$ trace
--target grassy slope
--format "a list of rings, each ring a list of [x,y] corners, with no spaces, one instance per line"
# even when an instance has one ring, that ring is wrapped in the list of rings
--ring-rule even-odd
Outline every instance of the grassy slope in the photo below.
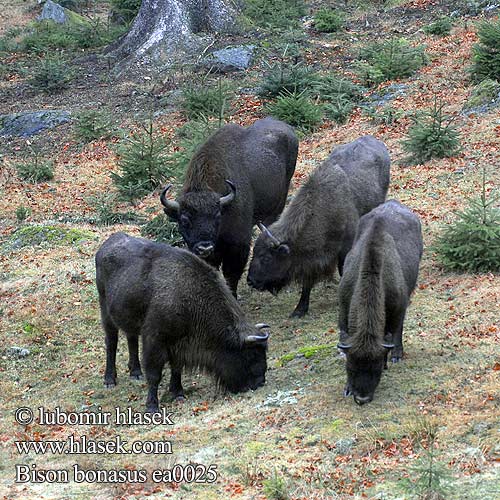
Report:
[[[406,319],[405,362],[388,368],[371,404],[361,408],[341,396],[345,377],[342,359],[332,350],[324,349],[312,357],[290,356],[303,347],[334,344],[337,339],[337,282],[318,286],[313,293],[310,316],[302,320],[286,320],[299,296],[295,286],[275,299],[241,287],[242,304],[252,320],[272,323],[267,385],[258,392],[231,397],[215,394],[210,378],[200,374],[185,377],[188,399],[182,406],[164,402],[174,412],[175,428],[38,426],[23,428],[13,422],[13,409],[22,406],[78,410],[93,405],[108,410],[117,406],[143,410],[146,385],[127,380],[125,342],[121,338],[118,366],[120,383],[114,391],[102,388],[104,354],[95,289],[93,255],[101,241],[119,228],[137,234],[137,227],[98,228],[82,224],[77,227],[95,232],[96,239],[74,245],[27,248],[0,255],[2,304],[1,330],[4,348],[17,345],[31,349],[30,357],[17,360],[1,353],[0,491],[10,498],[141,498],[145,495],[182,499],[235,498],[266,498],[262,483],[275,475],[284,477],[286,490],[292,498],[410,498],[412,490],[398,491],[393,485],[408,475],[416,478],[433,428],[437,433],[437,459],[452,475],[446,499],[492,499],[498,496],[498,395],[499,331],[497,322],[500,296],[498,278],[492,275],[458,275],[441,272],[429,247],[438,233],[440,224],[451,219],[451,211],[462,206],[464,198],[478,190],[481,165],[486,165],[494,182],[498,160],[498,112],[459,119],[464,151],[456,158],[431,162],[425,166],[402,168],[400,142],[410,122],[406,118],[391,126],[375,126],[358,112],[345,127],[327,123],[319,132],[301,142],[296,184],[336,145],[370,132],[387,143],[394,161],[389,197],[396,197],[413,208],[422,216],[426,248],[419,283]],[[22,151],[6,156],[0,210],[6,216],[0,229],[5,237],[16,227],[14,211],[22,202],[33,209],[32,221],[50,221],[54,210],[62,214],[91,214],[86,197],[109,187],[108,172],[114,168],[114,158],[105,143],[93,143],[79,152],[67,129],[62,129],[69,147],[62,151],[55,143],[56,181],[33,186],[17,181],[10,168]],[[218,464],[220,479],[215,485],[47,485],[13,485],[14,463],[34,463],[43,468],[65,468],[76,462],[83,468],[162,468],[189,461]],[[393,105],[406,111],[428,106],[436,92],[444,97],[451,111],[459,111],[469,92],[466,77],[471,45],[476,41],[472,24],[458,23],[450,36],[440,40],[421,35],[417,19],[408,28],[414,39],[426,42],[433,62],[410,80],[407,95],[396,100]],[[119,433],[124,441],[171,439],[174,457],[120,455],[19,457],[12,443],[16,439],[62,439],[71,434],[107,439]],[[333,58],[355,49],[348,36],[315,36],[309,58]],[[249,122],[256,117],[251,101],[242,98],[238,121]],[[382,32],[398,20],[396,13],[382,18],[376,28]],[[138,208],[158,207],[155,195]],[[271,403],[281,390],[293,399],[280,395],[281,406]],[[360,45],[371,35],[360,29]],[[32,106],[40,106],[42,97],[33,96]],[[163,121],[180,119],[175,113]]]

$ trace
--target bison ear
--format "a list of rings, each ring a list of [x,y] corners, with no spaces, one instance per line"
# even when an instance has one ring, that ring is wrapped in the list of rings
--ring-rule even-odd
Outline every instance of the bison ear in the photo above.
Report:
[[[289,255],[290,253],[290,249],[288,245],[283,243],[281,243],[277,248],[277,250],[280,254],[285,255]]]

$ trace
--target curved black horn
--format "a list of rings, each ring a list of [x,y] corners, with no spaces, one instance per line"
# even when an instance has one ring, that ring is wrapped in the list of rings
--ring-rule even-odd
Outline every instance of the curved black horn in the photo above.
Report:
[[[230,189],[230,193],[220,198],[220,206],[223,207],[227,205],[232,202],[235,196],[236,192],[236,188],[234,184],[230,181],[229,180],[225,180],[225,182],[229,185]]]
[[[257,225],[262,232],[263,233],[270,239],[273,244],[273,246],[277,247],[281,244],[280,242],[270,231],[263,223],[259,222]]]
[[[175,201],[170,200],[166,198],[166,194],[170,189],[172,186],[172,184],[168,184],[163,190],[160,196],[160,200],[162,204],[169,212],[173,212],[178,213],[180,208],[179,203]]]
[[[255,328],[259,329],[260,330],[264,328],[270,328],[270,326],[268,324],[264,323],[257,323],[256,325],[255,323]]]
[[[392,343],[388,343],[384,342],[380,345],[383,347],[390,350],[391,349],[392,349],[396,346]]]
[[[347,344],[343,342],[339,342],[337,345],[337,348],[344,350],[347,350],[351,348],[352,346],[351,344]]]
[[[261,336],[257,335],[248,335],[245,339],[245,343],[247,344],[266,343],[269,337],[269,333],[265,333],[265,334]]]

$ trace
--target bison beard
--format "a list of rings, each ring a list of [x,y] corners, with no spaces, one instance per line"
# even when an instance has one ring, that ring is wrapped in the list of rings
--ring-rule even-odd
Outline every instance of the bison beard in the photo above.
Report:
[[[215,267],[220,267],[235,297],[239,280],[248,259],[253,225],[260,219],[270,224],[279,216],[285,204],[289,183],[294,171],[298,152],[298,142],[292,128],[285,123],[266,117],[245,128],[234,124],[224,126],[208,139],[195,154],[189,164],[182,192],[176,201],[168,200],[166,194],[168,187],[163,192],[161,198],[165,213],[179,224],[179,229],[189,249]]]
[[[116,233],[106,240],[96,254],[96,280],[106,344],[106,365],[104,381],[107,388],[116,385],[116,354],[119,329],[126,333],[129,350],[129,370],[131,378],[140,378],[142,373],[138,355],[138,337],[142,338],[142,359],[149,388],[146,406],[149,412],[159,411],[158,390],[164,365],[168,360],[171,370],[169,389],[174,398],[183,397],[181,374],[183,368],[193,369],[199,368],[213,374],[219,386],[232,392],[240,392],[260,387],[265,383],[267,340],[269,334],[262,331],[267,324],[250,325],[236,300],[216,271],[200,259],[187,251],[129,236],[123,233]]]
[[[356,404],[364,404],[372,401],[375,390],[380,381],[383,369],[387,367],[387,358],[390,351],[392,362],[398,362],[403,357],[402,330],[410,296],[415,287],[423,248],[420,222],[417,216],[402,204],[393,199],[374,209],[360,219],[355,242],[345,261],[344,272],[339,287],[339,318],[340,340],[338,347],[346,353],[347,384],[344,392],[346,396],[353,395]]]

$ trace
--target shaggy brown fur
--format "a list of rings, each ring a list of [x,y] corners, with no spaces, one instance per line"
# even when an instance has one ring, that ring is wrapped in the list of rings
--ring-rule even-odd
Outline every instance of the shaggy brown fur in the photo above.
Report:
[[[393,362],[399,361],[403,356],[402,333],[404,319],[410,296],[415,287],[423,248],[420,221],[416,215],[396,200],[390,200],[374,209],[360,219],[355,242],[345,262],[344,272],[339,287],[339,325],[341,341],[339,347],[345,350],[347,357],[346,367],[348,379],[346,389],[347,394],[353,394],[357,403],[362,404],[370,401],[379,382],[390,349]]]
[[[217,271],[187,251],[129,236],[123,233],[116,233],[103,243],[96,255],[96,282],[99,294],[102,324],[106,334],[107,358],[105,377],[105,384],[112,387],[116,382],[115,360],[119,329],[126,333],[129,347],[129,367],[131,376],[140,377],[141,371],[138,356],[138,336],[142,335],[143,349],[143,362],[149,387],[147,406],[150,411],[158,411],[157,390],[164,364],[168,360],[171,367],[170,389],[175,397],[182,396],[181,373],[183,368],[199,368],[214,374],[219,384],[230,391],[237,392],[256,388],[264,383],[266,368],[266,337],[255,327],[247,323],[243,312]]]
[[[366,210],[384,201],[389,181],[389,158],[385,145],[372,137],[367,136],[335,149],[327,160],[315,170],[277,221],[269,227],[270,232],[281,245],[264,233],[258,237],[249,271],[248,283],[260,290],[269,290],[274,294],[293,280],[302,283],[302,295],[292,315],[300,317],[307,313],[311,289],[317,281],[331,278],[337,266],[341,275],[344,259],[351,247],[359,218]]]
[[[298,141],[291,126],[268,117],[246,127],[232,124],[224,126],[207,140],[194,155],[188,167],[182,192],[176,203],[164,203],[167,215],[179,222],[179,229],[189,249],[215,267],[222,267],[223,273],[235,296],[238,283],[248,259],[253,225],[259,220],[269,224],[277,219],[285,204],[289,183],[294,171],[298,152]],[[235,186],[234,199],[225,205],[220,199],[228,193],[227,179]]]

